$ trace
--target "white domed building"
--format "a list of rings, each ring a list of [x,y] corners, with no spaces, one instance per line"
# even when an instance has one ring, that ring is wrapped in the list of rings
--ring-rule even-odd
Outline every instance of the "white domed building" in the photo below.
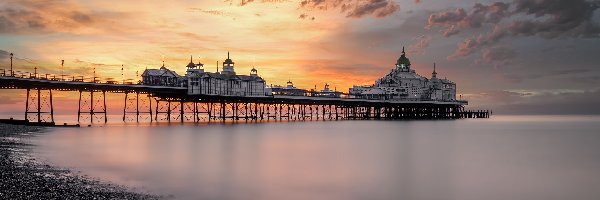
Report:
[[[358,98],[370,99],[387,100],[412,101],[452,101],[456,100],[456,86],[454,82],[446,79],[438,79],[434,63],[434,70],[431,79],[429,79],[418,74],[411,68],[411,64],[403,48],[402,54],[398,59],[392,71],[379,79],[372,86],[355,86],[350,89],[350,94]]]

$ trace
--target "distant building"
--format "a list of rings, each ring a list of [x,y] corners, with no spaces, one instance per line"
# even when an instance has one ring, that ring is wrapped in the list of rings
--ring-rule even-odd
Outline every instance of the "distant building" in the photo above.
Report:
[[[294,86],[290,79],[285,86],[286,87],[277,85],[269,87],[272,92],[273,95],[279,95],[298,96],[307,96],[305,95],[309,92],[307,90],[294,87]]]
[[[406,56],[404,49],[403,48],[402,54],[397,61],[393,70],[389,73],[376,81],[374,85],[368,86],[355,86],[349,90],[350,95],[360,98],[370,99],[389,100],[422,101],[420,100],[451,101],[456,100],[456,84],[448,79],[438,79],[434,63],[434,69],[431,80],[418,74],[412,69],[410,61]]]
[[[142,84],[146,85],[165,86],[177,86],[175,87],[181,86],[181,76],[179,75],[174,71],[167,69],[164,64],[158,69],[145,69],[142,75]]]
[[[270,95],[270,92],[266,88],[265,80],[258,76],[258,71],[253,67],[249,75],[237,75],[234,69],[234,62],[230,59],[228,51],[228,57],[223,63],[223,70],[220,72],[205,72],[202,63],[194,64],[190,57],[190,62],[187,66],[186,77],[187,82],[188,94],[193,95],[213,95],[236,96],[263,96]]]
[[[332,90],[329,88],[329,84],[325,83],[324,89],[320,91],[317,91],[313,92],[313,96],[320,97],[341,98],[342,92],[337,92],[339,91]]]
[[[436,67],[434,63],[434,70],[432,74],[432,77],[429,82],[430,88],[430,99],[433,100],[439,100],[443,101],[448,100],[456,100],[456,84],[453,82],[445,78],[443,79],[438,79],[437,76]]]

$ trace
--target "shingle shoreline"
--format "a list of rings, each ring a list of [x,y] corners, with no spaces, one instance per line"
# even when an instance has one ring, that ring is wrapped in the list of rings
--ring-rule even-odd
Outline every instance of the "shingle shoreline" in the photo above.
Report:
[[[125,187],[104,183],[74,174],[67,170],[61,169],[38,162],[27,153],[27,148],[32,145],[23,141],[23,137],[30,137],[31,133],[43,131],[44,127],[37,127],[18,125],[10,125],[0,123],[0,199],[158,199],[161,197],[146,194],[142,194],[128,191]]]

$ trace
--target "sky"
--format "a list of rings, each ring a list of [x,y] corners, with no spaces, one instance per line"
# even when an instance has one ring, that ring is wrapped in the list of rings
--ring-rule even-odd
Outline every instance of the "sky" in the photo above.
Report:
[[[457,83],[459,96],[469,101],[469,109],[491,109],[500,114],[600,114],[600,53],[600,1],[580,0],[506,0],[502,1],[470,0],[299,0],[151,1],[2,0],[0,4],[0,68],[8,69],[10,64],[9,53],[15,53],[14,66],[16,70],[33,72],[35,67],[41,74],[73,74],[91,77],[95,69],[98,76],[120,79],[122,65],[125,77],[133,79],[146,68],[158,68],[164,62],[167,67],[183,74],[191,55],[195,63],[203,62],[206,71],[217,71],[217,62],[222,62],[229,51],[239,74],[248,74],[254,66],[268,84],[282,85],[290,79],[297,87],[321,89],[326,82],[339,91],[347,92],[352,85],[370,84],[391,70],[404,46],[416,72],[430,78],[434,61],[437,65],[438,76],[445,77]],[[0,109],[6,112],[18,111],[25,98],[24,91],[0,90]],[[58,96],[77,101],[72,93]],[[61,60],[66,60],[62,69]]]

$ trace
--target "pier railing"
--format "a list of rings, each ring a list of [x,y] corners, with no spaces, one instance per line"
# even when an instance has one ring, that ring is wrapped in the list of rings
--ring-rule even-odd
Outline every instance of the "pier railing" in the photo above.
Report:
[[[34,72],[34,73],[15,70],[11,72],[10,70],[0,69],[2,72],[0,75],[4,77],[11,77],[32,79],[45,80],[59,81],[80,82],[96,83],[117,84],[126,84],[130,85],[135,84],[140,84],[140,81],[135,79],[129,78],[128,79],[116,80],[113,78],[105,78],[98,76],[69,75],[63,74],[57,74],[43,73],[45,74]]]

